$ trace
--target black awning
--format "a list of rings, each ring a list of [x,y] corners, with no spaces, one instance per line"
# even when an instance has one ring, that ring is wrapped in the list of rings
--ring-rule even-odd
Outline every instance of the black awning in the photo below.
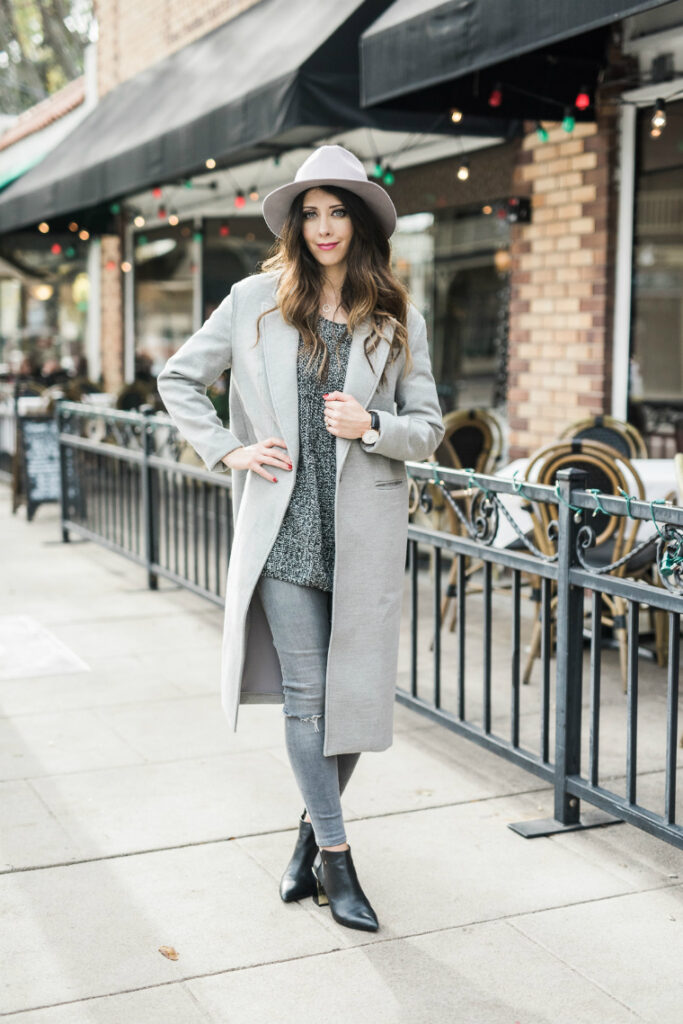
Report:
[[[308,144],[326,134],[362,126],[414,132],[453,132],[446,117],[439,126],[431,116],[361,110],[358,93],[360,33],[386,8],[388,0],[335,0],[334,5],[312,0],[262,0],[227,23],[128,80],[104,96],[92,113],[45,160],[0,194],[0,232],[79,211],[167,182],[202,172],[207,157],[217,160],[217,166],[232,166]],[[504,121],[468,125],[468,134],[509,135]]]
[[[361,104],[367,107],[380,103],[385,110],[401,104],[412,111],[437,110],[446,102],[468,114],[561,120],[563,107],[572,104],[580,88],[593,88],[603,62],[607,27],[624,18],[673,1],[670,0],[456,0],[396,0],[361,36]],[[493,111],[489,105],[490,93],[500,82],[502,102]],[[593,118],[591,108],[576,117]]]

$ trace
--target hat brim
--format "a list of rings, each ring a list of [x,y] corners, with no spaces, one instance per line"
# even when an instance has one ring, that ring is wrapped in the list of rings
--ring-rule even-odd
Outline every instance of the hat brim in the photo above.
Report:
[[[267,225],[276,236],[280,237],[292,203],[296,196],[314,187],[337,186],[347,189],[362,198],[376,215],[387,237],[391,236],[396,227],[397,215],[395,207],[387,192],[378,184],[368,181],[357,181],[350,179],[321,178],[295,182],[277,188],[264,197],[262,211]]]

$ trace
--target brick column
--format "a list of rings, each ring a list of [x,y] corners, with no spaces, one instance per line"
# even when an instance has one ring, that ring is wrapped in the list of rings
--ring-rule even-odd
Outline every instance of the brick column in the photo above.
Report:
[[[123,285],[120,267],[122,257],[120,237],[114,235],[102,236],[101,243],[102,275],[101,282],[101,357],[102,373],[105,391],[115,393],[120,389],[124,381],[123,352],[124,347],[123,316]],[[114,268],[107,265],[112,263],[116,264]]]
[[[550,127],[548,142],[542,142],[534,129],[525,135],[514,172],[516,192],[531,196],[532,216],[530,224],[516,226],[512,233],[508,404],[511,458],[523,456],[555,440],[563,428],[579,418],[609,411],[613,285],[614,201],[610,196],[615,134],[614,113],[600,116],[597,123],[578,124],[570,135],[558,125]]]

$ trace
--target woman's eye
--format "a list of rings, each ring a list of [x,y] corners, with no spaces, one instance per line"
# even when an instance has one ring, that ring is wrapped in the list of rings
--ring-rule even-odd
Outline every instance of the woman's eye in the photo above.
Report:
[[[339,208],[334,211],[335,214],[338,214],[342,216],[346,216],[347,211],[345,209]]]
[[[310,217],[315,215],[313,211],[305,211],[303,215],[304,219],[310,219]]]

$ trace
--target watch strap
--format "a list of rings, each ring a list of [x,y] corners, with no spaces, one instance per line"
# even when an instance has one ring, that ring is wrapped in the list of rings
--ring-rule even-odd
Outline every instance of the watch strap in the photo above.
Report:
[[[369,410],[371,417],[371,429],[380,430],[380,421],[379,414],[373,410]]]

